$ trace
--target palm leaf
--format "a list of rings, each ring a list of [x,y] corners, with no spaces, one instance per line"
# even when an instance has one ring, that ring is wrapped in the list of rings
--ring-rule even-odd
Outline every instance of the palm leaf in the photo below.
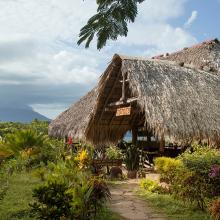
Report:
[[[137,4],[142,2],[145,0],[120,0],[122,1],[114,0],[97,0],[98,8],[96,14],[90,18],[85,26],[80,30],[79,39],[77,43],[79,45],[85,42],[85,46],[87,49],[96,34],[97,40],[97,49],[102,49],[106,44],[108,40],[116,40],[120,36],[127,36],[128,30],[127,23],[134,22],[136,17],[138,13]]]

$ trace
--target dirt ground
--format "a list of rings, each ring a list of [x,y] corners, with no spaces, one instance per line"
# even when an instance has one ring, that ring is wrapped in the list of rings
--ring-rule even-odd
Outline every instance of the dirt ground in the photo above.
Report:
[[[162,213],[159,213],[147,204],[147,202],[138,197],[134,192],[138,187],[139,182],[138,178],[133,180],[127,180],[119,182],[118,182],[110,187],[112,198],[108,206],[112,211],[116,213],[124,219],[127,220],[165,220],[165,218]],[[157,174],[148,174],[147,177],[155,180],[159,178]]]

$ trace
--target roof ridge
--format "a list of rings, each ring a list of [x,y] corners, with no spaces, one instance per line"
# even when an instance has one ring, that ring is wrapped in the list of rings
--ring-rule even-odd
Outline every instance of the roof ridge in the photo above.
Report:
[[[218,38],[213,38],[215,39],[210,39],[199,43],[191,46],[189,47],[185,47],[182,49],[181,50],[170,53],[160,54],[152,57],[152,59],[155,59],[164,57],[177,54],[182,52],[186,50],[189,50],[197,48],[205,47],[209,45],[220,44],[220,40],[219,42]]]

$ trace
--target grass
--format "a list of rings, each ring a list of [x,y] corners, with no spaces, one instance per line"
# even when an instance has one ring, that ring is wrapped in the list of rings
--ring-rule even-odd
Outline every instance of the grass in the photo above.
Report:
[[[154,193],[147,192],[146,190],[141,189],[136,193],[143,198],[157,210],[163,212],[167,217],[167,219],[172,220],[202,220],[211,220],[212,218],[206,213],[194,207],[189,204],[186,204],[178,200],[174,199],[171,195],[167,195]]]
[[[103,211],[102,209],[102,212],[99,217],[100,220],[122,220],[122,218],[117,215],[117,214],[112,212],[108,209],[104,209]]]
[[[15,174],[10,178],[9,183],[9,187],[7,191],[5,196],[2,201],[0,199],[0,220],[35,220],[34,218],[29,216],[30,210],[29,205],[33,200],[32,196],[32,192],[33,188],[34,188],[41,183],[40,180],[29,173],[23,172],[24,173],[19,173]],[[103,209],[102,213],[99,214],[102,215],[98,218],[100,219],[111,220],[120,220],[121,218],[107,209]]]
[[[32,189],[38,185],[40,181],[36,178],[35,178],[28,173],[21,173],[19,174],[15,174],[10,178],[9,183],[9,188],[4,198],[0,203],[0,220],[20,220],[18,219],[26,220],[30,220],[34,218],[29,217],[29,203],[32,202]]]

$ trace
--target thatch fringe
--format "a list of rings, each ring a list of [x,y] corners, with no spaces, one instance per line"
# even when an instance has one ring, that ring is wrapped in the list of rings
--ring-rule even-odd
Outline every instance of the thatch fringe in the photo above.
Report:
[[[67,136],[71,136],[76,139],[85,139],[85,131],[86,129],[95,105],[97,94],[97,88],[94,88],[93,90],[88,93],[77,102],[74,104],[68,109],[62,113],[54,120],[50,123],[49,128],[49,135],[55,137],[61,138]]]

